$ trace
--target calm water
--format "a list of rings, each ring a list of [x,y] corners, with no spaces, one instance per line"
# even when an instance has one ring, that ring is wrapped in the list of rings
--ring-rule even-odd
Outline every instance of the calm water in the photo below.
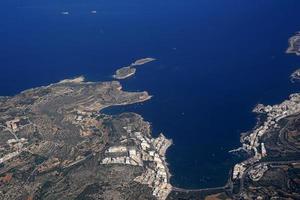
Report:
[[[153,124],[153,130],[155,135],[161,131],[174,140],[174,144],[168,152],[168,160],[172,174],[172,183],[177,186],[191,188],[219,186],[226,182],[227,175],[235,160],[227,151],[239,146],[239,133],[251,128],[255,122],[255,117],[250,111],[257,102],[272,104],[280,102],[287,97],[289,93],[299,90],[299,85],[289,83],[288,75],[300,66],[299,57],[284,54],[287,44],[287,39],[295,32],[300,30],[300,0],[254,0],[250,1],[230,0],[226,1],[218,0],[158,0],[149,1],[143,0],[71,0],[53,0],[49,1],[31,0],[2,0],[0,6],[0,95],[12,95],[24,89],[47,84],[63,79],[84,74],[89,80],[110,80],[115,69],[130,63],[137,58],[149,56],[156,57],[157,61],[139,68],[135,77],[122,82],[125,89],[132,91],[147,90],[155,97],[145,104],[112,109],[108,112],[134,111],[141,114]],[[61,11],[68,11],[71,15],[61,15]],[[97,10],[97,14],[91,14],[91,10]]]

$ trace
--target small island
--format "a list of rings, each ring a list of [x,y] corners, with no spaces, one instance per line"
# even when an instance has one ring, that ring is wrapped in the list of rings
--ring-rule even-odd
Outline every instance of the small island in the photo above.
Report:
[[[116,79],[125,79],[135,74],[136,70],[137,69],[129,66],[127,67],[125,67],[118,69],[113,77]]]
[[[297,32],[296,35],[295,35],[291,37],[290,36],[289,42],[289,46],[287,50],[286,49],[286,53],[293,53],[297,55],[298,56],[300,56],[300,32]]]
[[[137,60],[135,62],[131,64],[131,66],[135,66],[144,65],[144,64],[157,60],[154,58],[145,58]]]
[[[299,81],[300,79],[300,69],[298,69],[292,73],[290,77],[290,80],[293,82]]]
[[[130,65],[125,67],[119,68],[120,69],[116,70],[115,75],[112,76],[116,79],[125,79],[132,76],[136,73],[136,66],[140,66],[145,64],[157,60],[154,58],[142,58],[137,60]]]

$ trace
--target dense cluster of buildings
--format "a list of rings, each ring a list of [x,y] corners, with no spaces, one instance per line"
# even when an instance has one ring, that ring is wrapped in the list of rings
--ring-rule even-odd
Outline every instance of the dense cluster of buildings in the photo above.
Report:
[[[143,166],[143,162],[142,160],[141,153],[139,152],[133,147],[128,148],[124,146],[113,146],[115,147],[110,147],[106,152],[107,155],[111,155],[106,157],[102,160],[102,164],[125,164],[137,166]],[[119,156],[116,156],[116,154],[119,154]]]
[[[171,184],[168,182],[170,177],[165,159],[165,154],[167,149],[173,142],[167,139],[162,133],[158,138],[154,139],[146,135],[136,131],[132,131],[130,127],[123,127],[127,132],[131,136],[135,143],[135,146],[128,146],[124,145],[114,146],[109,147],[105,152],[105,158],[100,162],[103,164],[123,164],[128,165],[139,166],[144,167],[145,171],[142,175],[135,178],[135,181],[147,185],[153,189],[153,195],[159,199],[163,200],[167,198],[168,194],[171,192],[172,188]]]
[[[247,166],[256,162],[267,155],[267,151],[265,145],[261,140],[262,136],[272,129],[279,127],[278,122],[285,117],[293,115],[300,112],[300,93],[296,93],[291,95],[290,94],[290,98],[280,104],[272,106],[266,106],[259,104],[254,108],[254,112],[266,115],[266,118],[262,125],[253,130],[250,134],[242,138],[243,142],[242,150],[243,149],[249,152],[254,152],[254,156],[251,158],[241,163],[239,163],[234,166],[232,178],[234,179],[242,177],[245,171]]]
[[[12,130],[15,131],[17,130],[19,125],[20,119],[19,118],[15,118],[15,119],[8,121],[6,123],[7,128]]]
[[[10,160],[11,159],[19,155],[24,149],[24,145],[28,143],[27,139],[23,138],[18,138],[17,134],[16,133],[19,129],[24,127],[28,125],[30,125],[30,121],[28,119],[24,118],[18,118],[17,116],[17,118],[10,120],[5,123],[5,126],[3,125],[0,126],[5,129],[2,130],[4,131],[8,131],[11,135],[13,138],[7,140],[6,145],[7,143],[7,147],[5,148],[1,148],[2,151],[0,153],[0,164]]]
[[[5,150],[9,152],[5,152],[2,156],[1,154],[0,160],[0,164],[1,164],[17,156],[24,150],[23,145],[24,147],[24,144],[28,143],[27,140],[28,139],[22,138],[20,139],[9,139],[7,142],[7,143],[10,148],[9,148]]]
[[[249,174],[250,179],[253,181],[259,181],[261,177],[262,178],[264,174],[268,169],[268,166],[264,164],[258,164],[258,165],[254,167],[254,168],[250,170],[248,174]]]

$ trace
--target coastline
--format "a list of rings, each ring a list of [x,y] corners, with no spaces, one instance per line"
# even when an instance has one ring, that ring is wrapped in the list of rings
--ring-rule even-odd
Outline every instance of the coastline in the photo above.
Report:
[[[273,153],[274,147],[268,148],[264,138],[275,133],[264,134],[258,140],[258,146],[246,151],[242,148],[244,139],[264,124],[268,114],[259,113],[255,116],[250,111],[257,102],[273,106],[281,103],[290,95],[299,90],[298,80],[290,88],[288,75],[298,67],[299,58],[281,53],[286,50],[294,55],[300,55],[299,50],[286,48],[287,40],[296,30],[299,3],[284,2],[276,3],[269,1],[243,2],[221,2],[217,7],[214,3],[197,1],[191,2],[133,2],[129,1],[100,3],[93,0],[89,2],[53,2],[45,4],[33,2],[11,2],[4,6],[2,14],[4,18],[2,37],[2,76],[1,94],[8,97],[0,97],[0,105],[23,92],[25,100],[28,90],[34,92],[41,86],[56,82],[62,79],[84,74],[89,81],[112,81],[115,68],[135,64],[134,59],[148,55],[159,58],[159,62],[130,75],[122,83],[124,91],[149,91],[148,97],[134,98],[137,103],[129,104],[119,101],[118,107],[110,106],[104,100],[99,112],[106,114],[106,109],[117,117],[127,111],[137,113],[152,125],[152,138],[158,137],[158,133],[162,132],[176,144],[166,151],[166,159],[167,173],[175,191],[187,191],[181,198],[189,199],[187,193],[208,190],[216,186],[222,186],[225,180],[231,180],[234,165],[255,154],[255,150],[262,155],[261,142],[264,143],[267,155],[245,171],[243,176],[245,193],[252,180],[248,175],[252,171],[264,174],[262,181],[268,179],[272,183],[284,184],[274,179],[269,179],[268,173],[259,164],[267,165],[269,170],[276,166],[265,162]],[[104,174],[115,174],[121,177],[132,177],[126,168],[132,169],[137,167],[117,165],[119,166],[100,166]],[[76,175],[81,178],[80,185],[85,185],[84,180],[96,177],[99,173],[87,174],[81,173],[90,162],[81,166]],[[235,156],[226,152],[238,146],[242,155]],[[128,194],[143,191],[149,195],[147,188],[138,186],[136,190],[128,190]],[[59,130],[52,129],[58,138],[70,137]],[[227,184],[221,189],[230,195],[234,186]],[[123,88],[119,87],[108,91],[108,96]],[[71,11],[68,17],[61,15],[61,11]],[[90,188],[96,192],[102,183]],[[76,113],[78,120],[87,116]],[[16,188],[16,194],[22,192],[23,184],[20,189]],[[257,180],[255,186],[265,188]],[[15,175],[11,184],[20,179]],[[124,166],[126,174],[119,173]],[[91,15],[90,11],[97,11],[97,15]],[[179,14],[184,15],[183,20],[178,19]],[[102,99],[101,95],[94,98],[89,100]],[[11,107],[18,110],[19,104]],[[42,133],[47,133],[50,128],[46,128]],[[93,161],[102,158],[91,157]],[[48,121],[56,121],[54,116]],[[71,126],[73,135],[77,133]],[[20,102],[30,103],[29,99]],[[131,198],[126,199],[138,199],[137,195]],[[73,142],[71,136],[67,142]],[[63,189],[65,184],[57,187]],[[281,121],[291,121],[285,118]],[[26,166],[22,169],[32,169]],[[88,107],[88,103],[81,108]],[[118,185],[122,181],[112,184]],[[291,162],[287,167],[293,166]],[[47,191],[40,189],[41,193]],[[245,141],[248,146],[250,141]]]
[[[67,160],[63,161],[53,157],[48,166],[44,166],[40,171],[44,173],[60,166],[62,170],[68,170],[89,160],[101,152],[101,149],[106,149],[104,153],[101,163],[109,168],[119,165],[129,165],[142,167],[144,171],[141,175],[134,178],[133,180],[152,189],[152,195],[158,199],[165,200],[172,190],[170,182],[170,174],[166,160],[166,151],[172,144],[172,140],[167,139],[162,133],[156,138],[154,138],[150,129],[150,123],[144,121],[143,117],[135,113],[130,113],[127,112],[119,114],[120,120],[134,120],[130,126],[127,122],[123,128],[127,133],[120,138],[121,147],[117,145],[119,142],[115,142],[111,144],[98,147],[90,146],[89,154],[81,155],[77,156],[75,160]],[[68,99],[70,95],[74,95],[74,102],[78,97],[79,103],[72,104],[70,101],[67,106],[69,108],[63,112],[59,110],[60,108],[56,111],[56,106],[64,108],[65,104],[59,105],[55,104],[52,112],[56,112],[59,115],[63,115],[64,120],[77,126],[81,127],[79,131],[81,138],[97,136],[94,127],[99,126],[99,123],[106,118],[111,118],[105,123],[113,123],[113,117],[109,115],[105,117],[101,116],[101,110],[108,107],[115,106],[121,106],[143,102],[151,99],[153,97],[146,92],[128,92],[122,91],[122,86],[119,81],[101,82],[85,82],[84,76],[71,79],[67,79],[48,85],[26,90],[16,95],[5,100],[9,103],[11,98],[16,100],[24,95],[28,98],[36,93],[43,94],[42,90],[47,90],[46,96],[40,97],[38,101],[26,106],[24,109],[30,110],[37,115],[45,109],[49,109],[48,106],[42,108],[44,104],[46,105],[56,98]],[[36,151],[27,138],[18,138],[12,142],[17,143],[18,147],[17,151],[7,152],[4,156],[0,158],[0,163],[8,163],[18,157],[21,152],[32,152]],[[20,120],[28,119],[29,123],[28,126],[38,126],[42,127],[46,125],[24,112],[22,116],[6,122],[7,130],[14,135],[20,134],[23,130],[25,126],[18,126]],[[136,142],[134,145],[130,142],[126,143],[125,137]],[[120,156],[119,154],[128,152],[128,156]],[[142,126],[137,130],[132,129],[134,126]],[[95,99],[98,93],[103,98]],[[109,140],[106,135],[102,140]],[[116,124],[120,126],[123,122],[121,121]],[[105,131],[108,128],[103,127]],[[36,173],[34,176],[40,175]],[[110,90],[110,93],[105,92]],[[20,107],[21,111],[24,108]]]

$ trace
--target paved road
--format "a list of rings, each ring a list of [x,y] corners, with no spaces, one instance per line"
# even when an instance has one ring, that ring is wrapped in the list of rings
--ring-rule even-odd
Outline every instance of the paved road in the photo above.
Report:
[[[187,192],[185,193],[190,192],[203,192],[213,190],[224,190],[228,187],[224,186],[222,187],[209,188],[199,189],[186,189],[174,187],[173,188],[172,187],[173,191],[180,192]]]
[[[292,160],[288,161],[273,161],[259,162],[253,165],[252,165],[246,169],[241,179],[240,178],[240,182],[239,195],[244,189],[244,180],[249,171],[253,169],[256,166],[260,164],[273,165],[281,165],[295,163],[297,162],[300,163],[300,160]],[[186,189],[175,187],[172,188],[173,191],[178,192],[186,192],[184,193],[193,192],[205,192],[215,190],[223,190],[232,191],[233,189],[233,183],[230,179],[226,185],[222,187],[209,188],[197,189]]]

